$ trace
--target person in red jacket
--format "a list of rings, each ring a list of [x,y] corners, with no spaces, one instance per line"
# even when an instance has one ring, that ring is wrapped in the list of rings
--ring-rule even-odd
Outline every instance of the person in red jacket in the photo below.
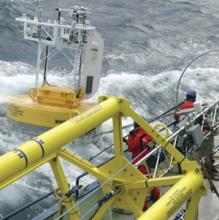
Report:
[[[153,148],[154,146],[153,138],[142,128],[135,122],[134,125],[134,130],[129,133],[127,140],[123,139],[128,146],[128,151],[132,153],[132,163],[135,164],[148,154]],[[157,201],[160,197],[160,192],[159,188],[155,187],[151,190],[150,200],[149,198],[150,202],[152,202]],[[141,164],[138,167],[138,169],[141,173],[145,175],[150,173],[150,168],[147,168],[145,165]],[[149,203],[147,196],[146,198],[142,210],[145,211],[148,209]]]
[[[129,133],[128,138],[126,143],[128,144],[128,151],[132,153],[133,164],[137,163],[140,160],[152,150],[153,144],[153,138],[148,134],[143,130],[145,129],[140,128],[138,124],[136,123],[134,123],[134,130]]]
[[[192,90],[189,90],[186,95],[186,99],[185,102],[180,105],[174,115],[174,119],[176,120],[176,123],[179,123],[185,119],[190,113],[194,111],[194,104],[196,100],[196,91]]]

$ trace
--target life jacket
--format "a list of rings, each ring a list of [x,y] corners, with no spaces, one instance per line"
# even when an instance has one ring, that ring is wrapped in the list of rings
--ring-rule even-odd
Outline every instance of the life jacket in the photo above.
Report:
[[[141,128],[138,128],[129,134],[127,142],[128,146],[128,151],[132,153],[133,164],[134,164],[137,162],[151,151],[153,149],[149,146],[148,145],[151,141],[152,143],[153,138],[148,134]],[[139,156],[138,156],[143,150],[146,151]],[[146,148],[148,149],[146,150],[145,150]],[[134,158],[136,158],[135,160]]]

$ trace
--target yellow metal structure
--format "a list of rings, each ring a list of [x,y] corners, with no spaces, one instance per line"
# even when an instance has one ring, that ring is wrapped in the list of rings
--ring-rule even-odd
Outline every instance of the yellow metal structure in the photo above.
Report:
[[[84,91],[82,89],[77,95],[73,90],[66,88],[62,88],[55,86],[42,85],[37,92],[36,88],[31,90],[30,95],[22,96],[17,96],[11,97],[8,104],[7,115],[10,118],[16,121],[20,122],[39,126],[50,127],[54,127],[68,120],[73,117],[82,113],[93,107],[96,104],[88,103],[84,103],[80,101],[84,99],[85,95]]]
[[[189,201],[187,203],[187,211],[185,215],[184,219],[189,220],[195,219],[200,198],[204,194],[205,190],[202,177],[200,174],[200,170],[196,170],[198,171],[190,171],[182,178],[168,191],[150,208],[138,219],[141,220],[166,220],[170,218],[180,207],[185,201]]]
[[[207,192],[204,183],[199,166],[196,161],[190,161],[182,154],[164,137],[139,116],[131,109],[127,100],[113,97],[100,97],[100,104],[84,113],[73,118],[30,141],[10,152],[5,154],[0,157],[0,189],[3,188],[42,165],[49,162],[60,190],[63,197],[62,204],[65,208],[65,211],[68,215],[69,219],[79,219],[81,214],[78,210],[72,197],[65,198],[64,194],[70,189],[59,161],[60,157],[88,172],[94,176],[103,184],[102,190],[105,195],[113,190],[116,186],[120,188],[119,192],[114,195],[97,208],[96,212],[93,214],[92,219],[101,219],[108,208],[113,207],[120,208],[132,211],[137,218],[147,220],[161,220],[168,219],[183,203],[187,203],[186,220],[193,220],[197,209],[200,198]],[[124,155],[122,136],[123,138],[121,116],[130,117],[152,136],[158,145],[172,155],[182,171],[181,175],[151,179],[145,176],[134,166],[128,161]],[[65,149],[64,145],[86,133],[112,117],[114,133],[114,151],[115,155],[113,159],[98,167],[88,161],[83,159],[76,154]],[[150,189],[157,186],[166,186],[171,187],[161,198],[144,213],[142,210],[145,198],[149,193]]]

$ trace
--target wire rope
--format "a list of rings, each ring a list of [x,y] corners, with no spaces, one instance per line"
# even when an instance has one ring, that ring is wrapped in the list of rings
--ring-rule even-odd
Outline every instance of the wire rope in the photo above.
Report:
[[[176,90],[176,105],[178,105],[178,99],[179,87],[183,76],[187,69],[197,60],[202,57],[211,53],[218,52],[219,52],[219,49],[214,49],[216,50],[211,50],[203,53],[199,55],[193,59],[192,60],[183,70],[180,75],[177,85]]]

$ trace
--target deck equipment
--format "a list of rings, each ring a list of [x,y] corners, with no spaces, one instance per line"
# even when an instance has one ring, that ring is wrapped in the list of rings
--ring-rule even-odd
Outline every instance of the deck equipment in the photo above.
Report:
[[[49,163],[57,183],[58,189],[59,201],[57,205],[39,217],[41,219],[63,219],[104,219],[108,220],[112,219],[112,208],[122,209],[130,211],[134,214],[135,218],[145,220],[166,220],[183,213],[184,220],[195,220],[199,202],[201,197],[206,194],[206,189],[201,170],[197,161],[192,161],[186,157],[192,157],[192,152],[196,151],[208,137],[218,135],[219,118],[218,101],[210,105],[188,121],[188,123],[170,136],[163,135],[157,130],[157,126],[152,126],[141,118],[130,106],[128,100],[114,97],[100,97],[99,101],[99,105],[79,115],[27,142],[23,145],[5,154],[0,157],[0,190],[21,178],[45,163]],[[98,166],[91,162],[82,158],[64,147],[69,142],[85,134],[89,131],[95,128],[105,121],[112,118],[114,144],[113,142],[114,157],[102,164]],[[130,117],[136,122],[148,133],[152,136],[156,143],[155,148],[147,155],[134,165],[127,159],[124,153],[122,122],[122,117]],[[97,178],[98,182],[87,193],[82,194],[78,182],[86,173],[80,176],[77,180],[77,184],[71,187],[69,185],[60,162],[61,158],[77,166]],[[196,129],[193,134],[185,132],[194,126],[196,120],[200,115],[204,116],[208,121],[208,130],[202,130],[204,136],[201,142],[195,142],[196,138]],[[153,187],[164,187],[165,189],[161,198],[150,206],[146,212],[141,211],[145,198]],[[152,175],[145,176],[136,168],[139,164],[148,160],[150,156],[156,154],[157,161]],[[184,155],[180,150],[177,139],[185,136],[184,134],[188,135],[192,140],[189,144],[190,150]],[[163,163],[159,163],[160,153],[165,151],[166,159]],[[167,127],[159,123],[159,128],[161,127],[168,133]]]

